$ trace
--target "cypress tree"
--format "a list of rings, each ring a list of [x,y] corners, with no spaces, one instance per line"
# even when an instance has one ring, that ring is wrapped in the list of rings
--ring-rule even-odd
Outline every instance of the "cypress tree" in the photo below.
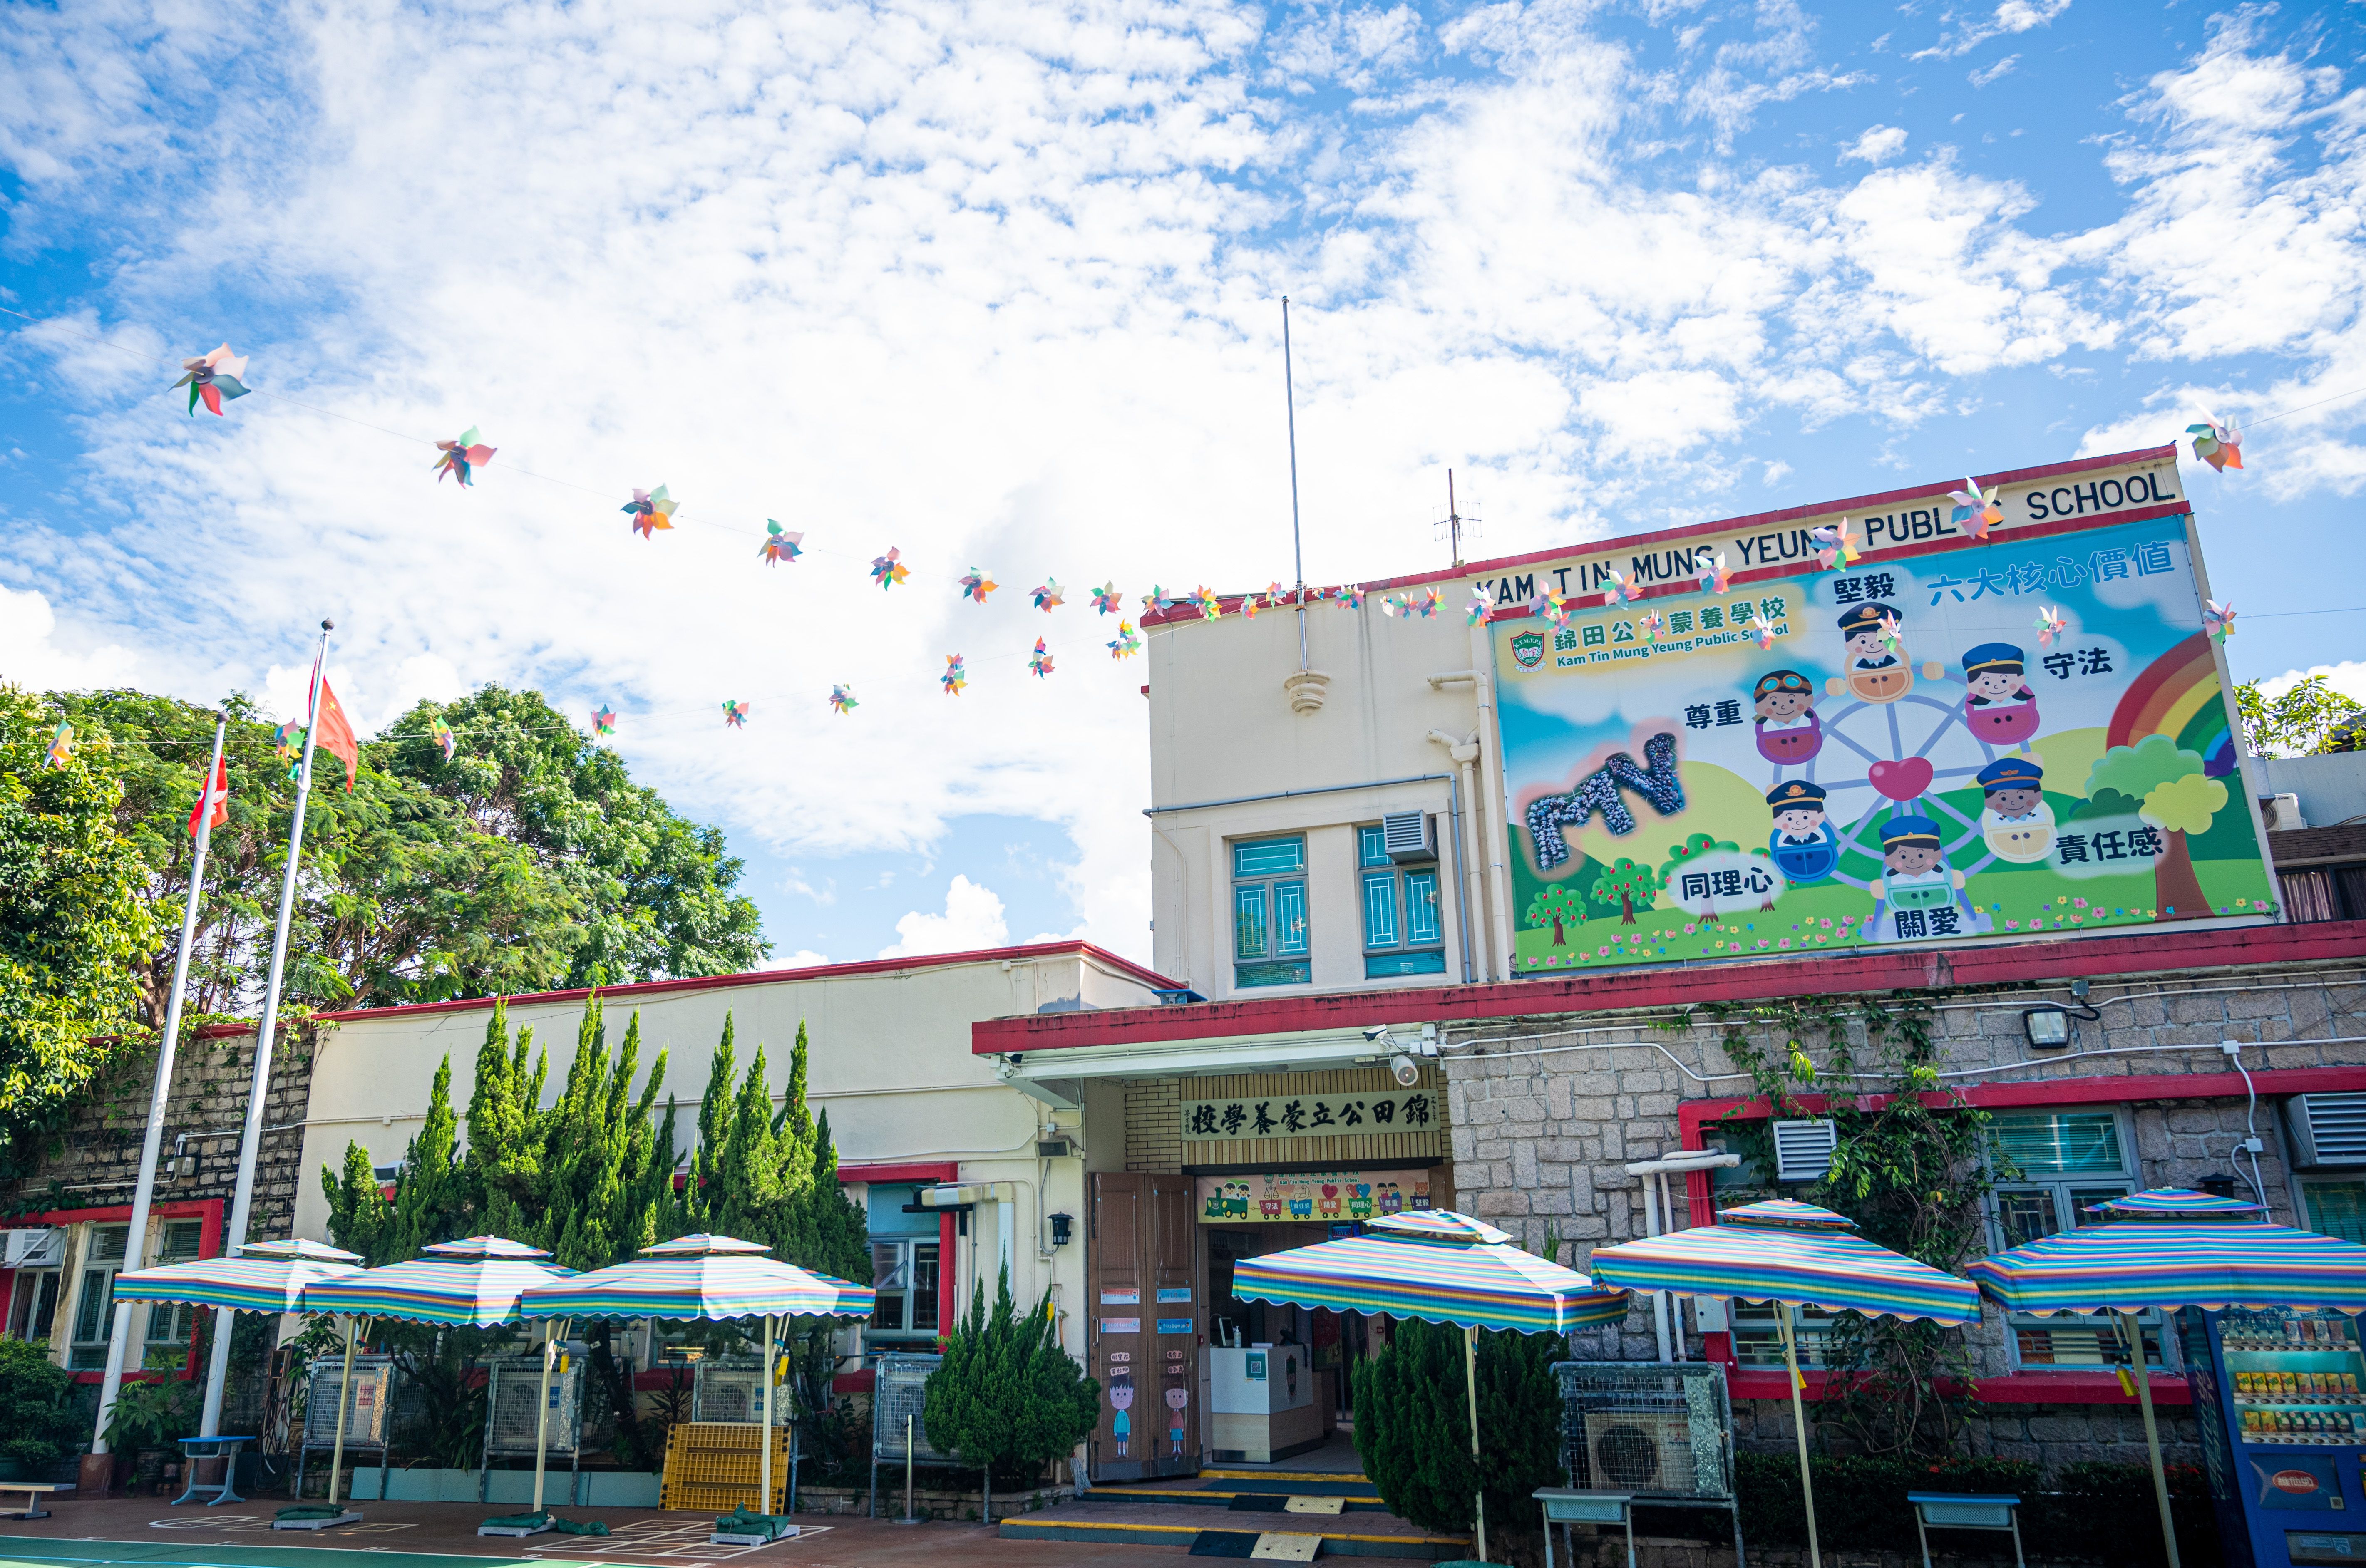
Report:
[[[1380,1355],[1358,1362],[1353,1380],[1356,1443],[1366,1472],[1393,1513],[1430,1529],[1469,1529],[1473,1524],[1472,1496],[1483,1487],[1489,1519],[1500,1525],[1528,1520],[1535,1489],[1560,1483],[1559,1443],[1561,1404],[1549,1368],[1565,1348],[1560,1337],[1482,1330],[1477,1347],[1482,1453],[1475,1461],[1470,1450],[1470,1416],[1461,1328],[1403,1318]]]

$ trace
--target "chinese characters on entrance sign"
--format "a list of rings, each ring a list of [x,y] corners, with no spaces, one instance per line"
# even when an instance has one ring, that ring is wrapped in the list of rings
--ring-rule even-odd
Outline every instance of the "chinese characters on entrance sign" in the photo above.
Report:
[[[1437,1126],[1438,1111],[1435,1095],[1423,1089],[1402,1093],[1362,1093],[1189,1102],[1182,1107],[1182,1135],[1193,1139],[1261,1138],[1383,1132],[1428,1132]]]

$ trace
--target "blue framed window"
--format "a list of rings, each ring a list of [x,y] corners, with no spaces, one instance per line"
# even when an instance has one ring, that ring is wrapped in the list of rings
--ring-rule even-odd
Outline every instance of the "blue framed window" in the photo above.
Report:
[[[1233,842],[1235,987],[1309,983],[1312,979],[1307,902],[1305,839],[1300,835]]]
[[[1366,975],[1368,978],[1442,973],[1446,970],[1438,872],[1435,863],[1400,865],[1388,855],[1381,826],[1358,828],[1358,854]]]

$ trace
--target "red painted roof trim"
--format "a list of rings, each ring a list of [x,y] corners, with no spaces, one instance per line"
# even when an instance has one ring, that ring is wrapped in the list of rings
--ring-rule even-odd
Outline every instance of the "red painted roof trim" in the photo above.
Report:
[[[1179,989],[1179,983],[1080,939],[966,952],[636,983],[600,988],[599,995],[611,1001],[709,989],[726,989],[793,981],[931,969],[962,964],[1031,960],[1074,953],[1112,968],[1155,989]],[[336,1023],[388,1017],[462,1011],[490,1008],[497,999],[521,1006],[580,1001],[593,994],[590,989],[580,988],[492,998],[471,998],[441,1002],[351,1010],[314,1015]],[[247,1023],[209,1025],[196,1032],[202,1039],[253,1035],[256,1025]]]
[[[1682,1007],[1707,1001],[1749,1002],[1809,996],[2067,982],[2075,978],[2313,962],[2366,957],[2366,920],[2207,928],[2207,949],[2196,953],[2197,926],[2121,936],[2069,936],[1967,946],[1662,966],[1475,985],[1356,992],[979,1021],[972,1025],[974,1055],[1343,1030],[1383,1023],[1476,1021],[1530,1015]]]
[[[839,1181],[872,1183],[954,1181],[958,1177],[958,1164],[952,1160],[933,1162],[874,1163],[839,1166],[838,1175]]]
[[[1494,574],[1583,554],[1609,554],[1718,531],[1740,532],[1841,513],[1872,509],[1900,502],[1927,499],[1954,488],[1960,480],[1952,479],[1892,491],[1689,525],[1639,535],[1620,536],[1468,564],[1459,569],[1415,574],[1362,583],[1362,588],[1377,592]],[[1984,488],[2133,465],[2174,457],[2179,447],[2171,445],[2036,466],[1977,477]],[[1178,605],[1171,610],[1154,611],[1138,618],[1144,626],[1201,618],[1199,611]],[[2174,503],[2146,511],[2145,515],[2172,515],[2191,510],[2189,504]],[[1735,581],[1783,574],[1779,568],[1733,573]],[[2111,522],[2139,520],[2135,513],[2112,513]],[[2037,536],[2034,528],[2017,530],[2009,537]],[[1863,559],[1886,558],[1898,551],[1867,553]],[[1224,601],[1236,608],[1237,596]]]

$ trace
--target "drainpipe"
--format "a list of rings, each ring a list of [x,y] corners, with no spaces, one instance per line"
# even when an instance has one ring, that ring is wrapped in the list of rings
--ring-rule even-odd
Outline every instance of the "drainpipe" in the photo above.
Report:
[[[1503,784],[1499,763],[1501,739],[1492,673],[1483,668],[1476,671],[1475,688],[1480,721],[1480,758],[1487,840],[1485,859],[1500,978],[1512,978],[1514,954],[1507,867],[1504,859],[1508,839],[1504,818]],[[1474,640],[1482,634],[1474,628]]]
[[[1670,1175],[1740,1165],[1739,1154],[1711,1150],[1685,1151],[1665,1157],[1625,1165],[1626,1173],[1643,1179],[1643,1202],[1647,1236],[1662,1235],[1662,1213],[1673,1224],[1673,1196],[1667,1181]],[[1680,1316],[1676,1317],[1672,1347],[1671,1320],[1673,1305],[1666,1291],[1651,1292],[1659,1359],[1663,1363],[1684,1359]]]
[[[1458,875],[1457,900],[1462,955],[1462,978],[1466,985],[1474,980],[1471,913],[1478,886],[1474,846],[1470,840],[1469,823],[1461,804],[1464,790],[1469,787],[1470,766],[1478,755],[1474,738],[1463,741],[1444,731],[1432,729],[1426,738],[1445,748],[1457,765],[1457,777],[1450,785],[1451,830],[1454,838]]]

